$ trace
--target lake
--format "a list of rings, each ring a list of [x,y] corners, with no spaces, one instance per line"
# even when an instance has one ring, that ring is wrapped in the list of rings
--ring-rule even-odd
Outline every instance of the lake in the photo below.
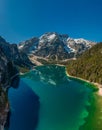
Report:
[[[20,83],[18,88],[17,89],[11,88],[9,89],[9,93],[8,93],[11,109],[10,123],[9,126],[8,130],[79,130],[81,126],[85,123],[85,119],[88,115],[87,107],[90,106],[89,96],[92,92],[92,90],[87,85],[87,83],[76,80],[67,76],[65,72],[65,67],[58,66],[54,65],[50,65],[46,66],[43,66],[37,67],[33,70],[21,77]]]

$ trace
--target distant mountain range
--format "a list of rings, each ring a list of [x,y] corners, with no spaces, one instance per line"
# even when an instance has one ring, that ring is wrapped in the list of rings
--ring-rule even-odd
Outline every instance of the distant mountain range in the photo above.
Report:
[[[76,57],[84,52],[89,49],[97,43],[90,41],[89,41],[82,38],[78,39],[74,39],[69,37],[68,35],[64,34],[59,34],[55,32],[44,33],[40,38],[34,37],[30,39],[25,41],[18,44],[18,48],[20,51],[21,52],[26,53],[32,62],[36,64],[38,59],[42,59],[46,61],[59,61],[71,59],[76,58]]]
[[[66,34],[59,34],[55,32],[49,32],[44,34],[40,37],[34,37],[30,39],[25,41],[18,44],[11,44],[7,42],[4,38],[0,37],[0,49],[1,47],[4,53],[7,57],[8,58],[14,62],[14,64],[21,68],[21,67],[32,68],[32,66],[37,65],[46,64],[44,63],[48,62],[52,63],[55,62],[59,63],[61,60],[61,62],[66,61],[66,62],[71,59],[75,59],[84,52],[89,49],[97,43],[90,41],[89,41],[82,38],[78,39],[75,39],[71,38]]]

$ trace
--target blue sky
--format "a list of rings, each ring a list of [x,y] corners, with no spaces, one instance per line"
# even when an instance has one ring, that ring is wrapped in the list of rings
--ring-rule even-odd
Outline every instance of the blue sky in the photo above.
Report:
[[[15,43],[17,43],[26,39],[28,39],[34,36],[39,36],[46,32],[57,32],[65,34],[68,34],[70,37],[77,38],[83,37],[89,40],[98,41],[102,41],[102,0],[0,0],[0,35],[4,37],[7,41]]]

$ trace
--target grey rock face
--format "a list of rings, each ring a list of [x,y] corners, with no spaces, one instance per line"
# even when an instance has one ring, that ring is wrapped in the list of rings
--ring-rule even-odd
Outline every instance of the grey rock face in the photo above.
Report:
[[[19,43],[19,47],[18,45],[19,49],[20,50],[21,50],[25,53],[29,53],[31,50],[33,53],[34,49],[35,51],[38,46],[39,38],[35,37],[33,38],[32,38],[29,40],[24,41],[24,42]]]
[[[24,67],[22,66],[29,67],[30,68],[33,64],[31,62],[28,57],[24,52],[20,52],[18,49],[17,45],[15,44],[10,44],[5,41],[1,36],[0,39],[0,46],[4,53],[7,57],[9,59],[13,61],[14,63],[15,64],[19,66],[20,66]]]
[[[94,44],[95,46],[95,43],[81,38],[82,39],[75,39],[71,38],[67,35],[65,34],[61,34],[63,35],[53,32],[48,32],[50,33],[46,33],[39,38],[33,38],[24,42],[20,43],[18,46],[19,50],[22,52],[26,52],[26,54],[31,55],[29,54],[36,56],[48,59],[55,60],[64,60],[72,58],[76,58],[76,56],[82,53],[93,46]]]

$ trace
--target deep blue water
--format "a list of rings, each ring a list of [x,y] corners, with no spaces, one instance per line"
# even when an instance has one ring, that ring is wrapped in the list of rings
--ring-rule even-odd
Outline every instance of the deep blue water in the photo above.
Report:
[[[46,66],[36,67],[36,69],[24,75],[21,79],[19,87],[16,89],[10,88],[9,93],[9,98],[11,107],[11,111],[10,122],[9,130],[78,130],[82,124],[83,125],[85,122],[85,117],[89,116],[88,115],[88,112],[86,108],[90,104],[88,100],[89,100],[89,95],[91,91],[87,86],[87,84],[81,82],[73,79],[68,78],[65,73],[65,69],[66,68],[53,65],[51,66]]]
[[[9,96],[9,98],[11,109],[11,114],[10,119],[9,130],[33,130],[35,129],[38,122],[39,106],[39,99],[37,95],[36,95],[21,79],[20,84],[18,89],[10,88],[8,96]]]

